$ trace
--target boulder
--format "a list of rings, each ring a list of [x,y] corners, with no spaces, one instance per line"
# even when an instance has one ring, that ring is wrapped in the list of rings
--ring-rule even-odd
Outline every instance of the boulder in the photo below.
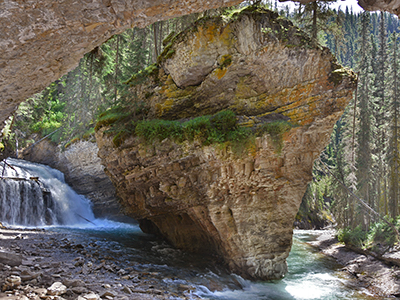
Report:
[[[229,110],[236,114],[238,127],[250,128],[257,134],[242,145],[231,142],[210,144],[199,139],[178,139],[171,136],[150,142],[134,134],[111,136],[108,125],[98,124],[96,135],[100,156],[127,214],[140,221],[142,231],[161,235],[178,248],[196,252],[219,254],[232,271],[251,279],[281,279],[287,271],[286,259],[291,249],[293,223],[307,185],[311,180],[313,163],[327,144],[334,125],[351,99],[356,85],[356,75],[338,64],[328,49],[312,43],[306,35],[289,21],[268,10],[249,8],[229,18],[216,17],[203,19],[173,38],[147,77],[143,78],[145,71],[136,75],[129,81],[137,100],[148,106],[147,119],[176,120],[180,124],[199,116],[210,115]],[[284,130],[278,133],[271,124],[291,124]],[[237,153],[234,149],[242,147],[245,151]],[[270,128],[264,132],[259,128]]]
[[[67,287],[60,282],[54,282],[47,290],[48,294],[52,296],[58,296],[66,293],[67,291]]]
[[[11,266],[18,266],[22,264],[22,262],[23,256],[19,254],[3,250],[0,250],[0,263]]]

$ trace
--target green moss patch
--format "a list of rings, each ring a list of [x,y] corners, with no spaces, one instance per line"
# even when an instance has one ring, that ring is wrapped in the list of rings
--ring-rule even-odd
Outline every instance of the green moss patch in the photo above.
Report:
[[[232,63],[232,59],[231,55],[223,55],[221,59],[221,61],[218,68],[222,70],[223,69],[229,67]]]
[[[137,123],[135,131],[136,135],[148,142],[152,142],[155,140],[162,140],[166,138],[169,138],[177,142],[181,142],[185,140],[191,141],[196,140],[200,141],[204,145],[209,145],[215,143],[224,143],[230,141],[237,141],[244,136],[243,132],[246,131],[238,126],[236,117],[233,112],[228,110],[229,111],[223,111],[211,116],[201,116],[184,122],[176,121],[161,120],[157,119],[141,121]]]
[[[265,123],[258,127],[256,135],[259,136],[263,135],[265,133],[269,134],[274,145],[274,146],[279,154],[280,153],[283,147],[283,135],[284,133],[289,131],[293,126],[294,125],[289,122],[284,120],[280,120],[276,121]]]
[[[108,126],[112,125],[117,122],[120,122],[130,117],[130,113],[129,111],[125,111],[121,109],[117,108],[118,109],[113,109],[107,110],[107,111],[101,114],[100,115],[96,124],[95,129],[96,131],[100,129],[101,127]]]
[[[157,63],[155,63],[145,68],[147,69],[142,70],[135,74],[128,80],[124,83],[129,85],[131,86],[135,86],[144,83],[147,79],[151,77],[157,82],[158,80],[159,71],[159,67]]]

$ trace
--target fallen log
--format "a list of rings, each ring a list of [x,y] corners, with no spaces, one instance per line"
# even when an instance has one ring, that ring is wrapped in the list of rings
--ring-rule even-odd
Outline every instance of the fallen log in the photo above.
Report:
[[[359,254],[361,254],[367,256],[371,256],[378,260],[379,260],[389,265],[395,265],[400,267],[400,259],[392,258],[381,255],[372,251],[361,249],[351,245],[347,245],[346,243],[345,247],[350,250]]]
[[[33,181],[37,183],[41,189],[43,193],[50,193],[50,190],[44,186],[42,182],[39,179],[39,177],[32,177],[28,178],[20,177],[0,177],[0,180],[6,180],[23,181]]]

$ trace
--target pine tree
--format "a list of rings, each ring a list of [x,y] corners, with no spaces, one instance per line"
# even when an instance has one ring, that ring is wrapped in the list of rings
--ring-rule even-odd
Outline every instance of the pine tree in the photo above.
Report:
[[[360,24],[360,48],[358,54],[359,59],[358,64],[359,75],[358,88],[358,106],[359,110],[357,139],[358,145],[356,160],[357,174],[357,190],[360,197],[369,203],[371,203],[371,185],[372,181],[371,170],[372,164],[371,141],[371,118],[372,116],[370,100],[371,102],[371,92],[370,87],[371,83],[370,42],[370,13],[364,12],[361,17]],[[365,227],[369,220],[363,217],[364,213],[359,213],[356,222],[363,225]]]
[[[389,213],[392,218],[396,218],[399,214],[399,183],[400,177],[399,173],[400,155],[399,151],[400,143],[399,120],[400,115],[399,112],[400,105],[399,92],[399,84],[397,76],[399,75],[399,64],[397,50],[398,52],[397,41],[397,37],[396,33],[392,33],[391,43],[390,74],[390,89],[391,93],[390,97],[391,101],[390,112],[390,140],[388,154],[388,162],[390,170],[389,183]]]
[[[296,19],[299,24],[304,27],[304,30],[310,35],[311,39],[315,42],[319,42],[319,33],[325,30],[327,31],[330,30],[330,21],[331,17],[335,15],[335,12],[329,8],[329,4],[336,0],[320,0],[318,1],[311,2],[304,5],[300,6],[296,14]]]
[[[375,121],[374,138],[374,147],[373,152],[377,158],[375,171],[376,179],[376,197],[378,201],[376,206],[378,211],[381,206],[386,207],[385,203],[387,202],[387,192],[386,188],[387,184],[387,179],[386,175],[387,171],[385,160],[385,155],[387,148],[387,140],[385,111],[387,110],[386,99],[386,80],[387,58],[387,35],[385,23],[385,14],[381,12],[379,22],[378,39],[379,47],[376,53],[376,44],[373,41],[371,65],[375,76],[373,87],[374,105],[373,113]],[[373,204],[371,208],[375,208]]]

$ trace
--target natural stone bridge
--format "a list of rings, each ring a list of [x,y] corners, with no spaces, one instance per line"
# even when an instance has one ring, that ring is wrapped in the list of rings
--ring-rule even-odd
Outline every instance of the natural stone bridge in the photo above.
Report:
[[[82,56],[104,42],[112,36],[121,32],[130,27],[138,26],[142,27],[157,21],[214,8],[238,4],[242,0],[96,0],[84,1],[62,0],[58,1],[44,0],[2,0],[0,6],[0,130],[3,126],[3,122],[13,113],[19,103],[45,87],[75,67]],[[367,10],[383,10],[399,14],[400,0],[359,0],[359,4]],[[311,0],[301,0],[302,4]]]

